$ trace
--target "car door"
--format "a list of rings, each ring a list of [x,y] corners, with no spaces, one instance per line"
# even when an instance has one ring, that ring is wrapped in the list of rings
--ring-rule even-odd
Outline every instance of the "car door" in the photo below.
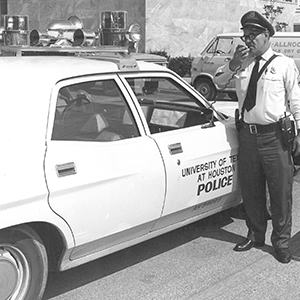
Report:
[[[76,249],[72,255],[72,259],[94,252],[105,249],[117,244],[148,233],[153,224],[161,215],[165,193],[165,170],[159,150],[154,140],[145,135],[141,122],[133,104],[127,100],[129,96],[116,75],[69,79],[61,82],[53,89],[45,163],[46,179],[50,195],[49,202],[52,209],[68,223],[74,235]]]
[[[171,76],[150,73],[140,77],[129,75],[124,77],[133,89],[141,108],[145,115],[145,121],[149,128],[149,134],[159,146],[166,168],[167,183],[166,200],[164,206],[162,217],[156,224],[153,230],[215,210],[219,211],[240,200],[240,192],[237,177],[237,152],[238,146],[237,133],[232,119],[225,119],[221,122],[211,116],[211,111],[204,107],[197,99],[198,95],[188,85]]]

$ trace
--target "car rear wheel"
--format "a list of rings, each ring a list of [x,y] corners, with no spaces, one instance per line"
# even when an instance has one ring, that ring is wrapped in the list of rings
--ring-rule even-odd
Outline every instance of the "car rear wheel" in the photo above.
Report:
[[[217,94],[217,91],[213,83],[210,79],[206,78],[201,78],[196,81],[195,88],[208,100],[214,100]]]
[[[46,284],[48,272],[48,266],[46,250],[39,237],[29,226],[23,226],[21,227],[11,228],[0,231],[0,299],[7,300],[38,300],[42,298]]]

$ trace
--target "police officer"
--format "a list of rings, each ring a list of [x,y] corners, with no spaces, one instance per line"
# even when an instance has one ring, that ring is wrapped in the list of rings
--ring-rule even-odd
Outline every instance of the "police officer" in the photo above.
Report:
[[[215,82],[219,85],[225,85],[231,77],[236,79],[236,91],[238,96],[239,112],[239,120],[238,125],[240,146],[239,151],[239,176],[241,184],[246,223],[248,230],[247,238],[235,246],[234,250],[239,252],[249,250],[253,247],[263,247],[265,243],[265,237],[268,215],[266,208],[266,183],[269,188],[273,228],[271,239],[277,260],[283,263],[289,263],[292,257],[289,248],[292,220],[291,216],[292,202],[293,167],[291,153],[292,147],[296,153],[300,154],[300,89],[298,85],[298,71],[293,60],[279,53],[274,53],[271,47],[270,38],[275,33],[272,25],[262,15],[255,11],[250,11],[242,16],[241,22],[243,33],[242,40],[245,44],[237,46],[232,61],[218,69],[215,75]],[[290,145],[285,139],[287,135],[283,127],[289,123],[289,118],[284,116],[293,114],[298,134]]]

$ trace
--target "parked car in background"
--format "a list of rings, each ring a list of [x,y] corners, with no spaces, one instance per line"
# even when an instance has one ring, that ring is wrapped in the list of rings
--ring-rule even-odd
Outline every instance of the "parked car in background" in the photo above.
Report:
[[[211,40],[201,53],[199,57],[195,57],[192,63],[191,72],[191,83],[207,100],[214,100],[219,92],[225,92],[233,100],[238,100],[235,91],[235,81],[233,80],[229,81],[224,90],[224,87],[220,87],[213,81],[213,77],[217,69],[221,66],[230,61],[238,44],[244,44],[240,38],[242,35],[241,31],[234,33],[229,33],[219,34]],[[284,54],[295,59],[296,64],[299,70],[300,68],[300,32],[276,32],[274,36],[272,36],[271,41],[273,50]]]

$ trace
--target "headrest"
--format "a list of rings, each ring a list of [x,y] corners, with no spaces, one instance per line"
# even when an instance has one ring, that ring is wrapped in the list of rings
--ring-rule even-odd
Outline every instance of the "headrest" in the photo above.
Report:
[[[99,133],[103,130],[108,127],[108,123],[107,122],[103,116],[99,114],[94,114],[93,116],[89,118],[89,119],[84,125],[81,130],[81,132],[88,133]]]
[[[81,98],[81,97],[90,101],[91,101],[91,95],[89,93],[82,89],[81,89],[77,91],[75,98]]]

